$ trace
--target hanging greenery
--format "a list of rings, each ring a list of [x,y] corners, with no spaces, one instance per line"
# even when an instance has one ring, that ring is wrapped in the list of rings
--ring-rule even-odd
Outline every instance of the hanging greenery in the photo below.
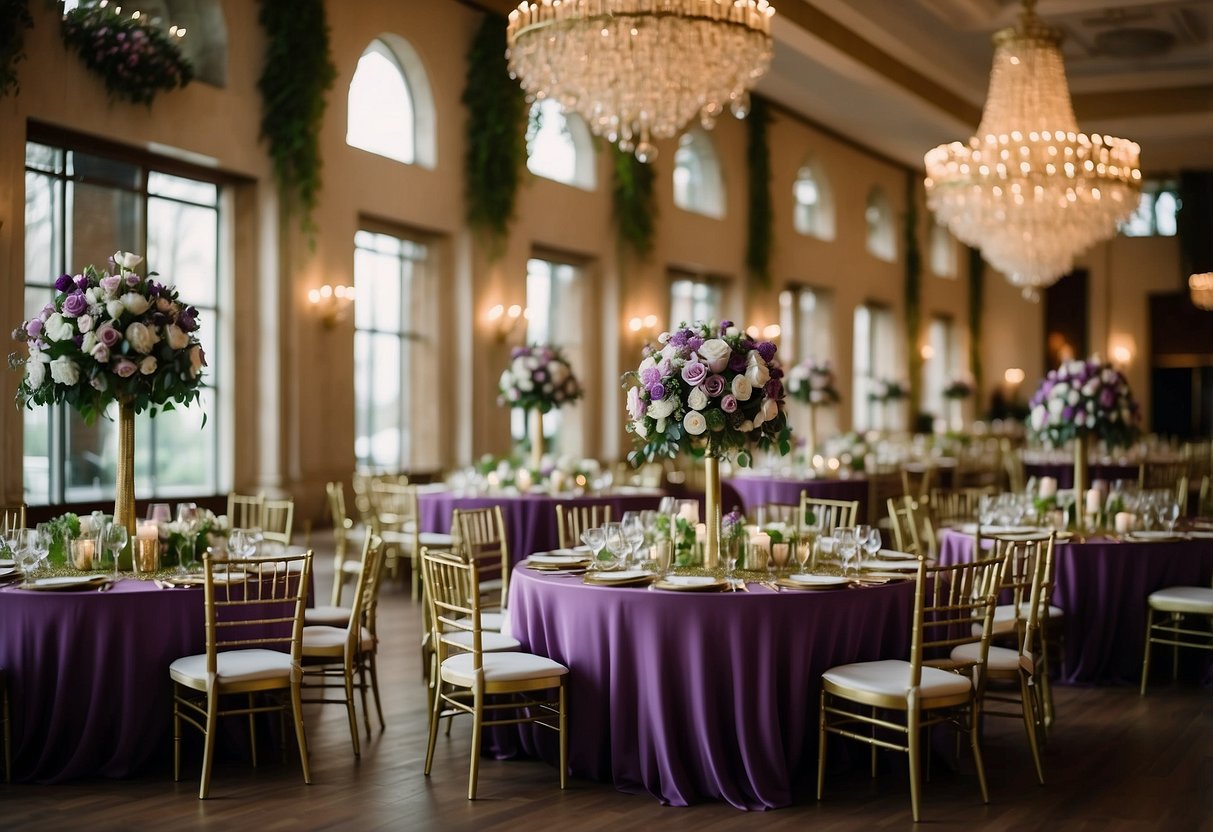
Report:
[[[336,78],[336,69],[331,59],[328,28],[323,0],[298,0],[288,3],[271,0],[261,0],[259,19],[267,40],[264,66],[258,84],[263,103],[261,134],[267,141],[286,215],[298,210],[301,228],[311,236],[316,231],[311,218],[321,186],[322,161],[319,146],[319,133],[327,104],[326,97]]]
[[[968,312],[969,336],[969,360],[974,389],[979,408],[983,389],[983,370],[981,358],[984,291],[984,275],[985,265],[979,250],[975,248],[968,248],[969,307]]]
[[[621,151],[613,143],[610,147],[613,165],[612,194],[613,214],[616,225],[618,243],[621,251],[629,251],[641,259],[646,259],[652,252],[655,241],[657,211],[655,201],[653,163],[642,163],[631,153]]]
[[[467,109],[467,143],[465,161],[465,184],[466,218],[469,226],[481,235],[487,246],[490,261],[500,256],[514,212],[516,197],[526,156],[526,133],[527,105],[521,86],[510,77],[506,57],[506,20],[494,15],[485,15],[469,49],[467,75],[462,101]]]
[[[759,286],[767,287],[771,284],[770,264],[773,240],[773,205],[770,187],[771,169],[768,128],[771,117],[768,104],[765,99],[754,95],[750,112],[747,118],[748,137],[747,150],[748,178],[748,231],[745,263],[750,276]]]
[[[920,176],[911,170],[906,172],[906,205],[904,234],[905,242],[905,271],[904,298],[906,340],[909,365],[909,387],[912,414],[917,414],[921,406],[921,388],[922,358],[918,343],[921,329],[921,257],[918,232],[918,204]]]
[[[182,54],[173,37],[166,35],[146,17],[130,17],[118,14],[115,6],[82,4],[63,15],[61,27],[62,38],[66,46],[77,53],[87,68],[102,79],[111,98],[150,106],[158,93],[186,86],[193,78],[193,66]]]
[[[0,98],[10,91],[19,92],[19,87],[16,66],[25,56],[24,47],[25,31],[33,26],[33,21],[29,11],[28,0],[0,0]]]

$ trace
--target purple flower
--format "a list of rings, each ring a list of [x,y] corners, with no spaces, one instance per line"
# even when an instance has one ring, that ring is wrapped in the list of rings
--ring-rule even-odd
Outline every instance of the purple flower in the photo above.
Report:
[[[656,366],[647,368],[640,373],[640,380],[646,387],[655,384],[661,380],[661,373]]]
[[[533,379],[535,382],[542,383],[547,381],[548,377],[547,372],[543,369],[537,369],[533,374]]]
[[[784,377],[784,371],[779,365],[773,365],[768,368],[770,378],[775,379],[780,379]]]
[[[116,293],[120,285],[121,281],[120,276],[114,275],[108,275],[100,279],[99,284],[104,291],[109,294]]]
[[[187,305],[179,314],[177,320],[177,326],[185,332],[191,332],[197,328],[196,318],[197,312],[196,308]]]
[[[137,274],[129,274],[126,278],[126,282],[128,286],[133,287],[137,286],[140,283],[141,279]]]
[[[705,339],[699,336],[693,336],[687,340],[687,347],[692,351],[697,351],[704,342]]]
[[[747,367],[747,352],[734,352],[729,361],[728,368],[736,373],[744,373]]]
[[[1075,415],[1075,411],[1074,407],[1070,406],[1066,406],[1063,410],[1062,415],[1062,420],[1067,422],[1073,420]]]
[[[122,335],[111,323],[107,322],[96,330],[96,334],[99,341],[109,348],[113,348],[118,344],[122,337]]]
[[[720,322],[719,329],[721,335],[725,334],[728,328],[734,326],[734,322],[730,320],[724,320]]]
[[[663,399],[667,393],[665,386],[659,382],[655,384],[649,385],[648,390],[651,400],[655,401]]]
[[[681,373],[681,377],[685,382],[693,387],[703,383],[707,377],[709,373],[707,366],[701,362],[697,361],[690,361],[683,366]]]
[[[689,330],[679,330],[671,334],[668,343],[676,347],[685,347],[691,334]]]
[[[82,291],[76,291],[66,296],[63,303],[63,311],[65,315],[72,317],[78,317],[86,312],[88,308],[88,303]]]
[[[1109,387],[1105,387],[1100,394],[1099,399],[1100,406],[1106,409],[1113,407],[1116,398],[1114,390]]]
[[[137,372],[137,365],[132,361],[126,358],[120,358],[111,365],[112,371],[120,377],[127,378],[133,375]]]
[[[72,277],[66,273],[57,278],[54,284],[55,289],[60,292],[68,292],[74,285]]]
[[[41,335],[45,324],[39,319],[32,319],[25,323],[25,333],[31,338],[36,338]]]
[[[663,358],[659,363],[657,368],[662,377],[667,377],[673,374],[674,370],[674,366],[672,362],[669,358]]]
[[[76,275],[73,280],[77,288],[82,290],[88,288],[88,279],[82,274],[80,275]]]
[[[784,391],[782,382],[777,379],[771,378],[764,387],[764,393],[768,398],[777,400],[783,397]]]
[[[764,361],[769,362],[773,359],[776,353],[777,349],[775,344],[769,341],[765,341],[757,344],[757,350]]]
[[[721,410],[726,413],[732,413],[736,411],[737,407],[737,399],[730,393],[725,395],[721,398],[720,405]]]
[[[713,374],[704,379],[703,385],[705,392],[712,398],[718,397],[725,391],[725,381],[722,375],[717,374]]]

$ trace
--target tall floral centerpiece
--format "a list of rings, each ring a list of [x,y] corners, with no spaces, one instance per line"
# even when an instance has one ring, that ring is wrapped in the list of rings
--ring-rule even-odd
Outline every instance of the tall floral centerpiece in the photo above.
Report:
[[[942,395],[950,404],[953,412],[949,415],[949,420],[953,429],[959,432],[964,431],[964,423],[963,402],[970,397],[974,392],[972,384],[965,378],[953,378],[942,391]]]
[[[1068,442],[1073,444],[1075,457],[1074,484],[1076,525],[1080,531],[1084,524],[1083,502],[1087,478],[1087,461],[1091,439],[1101,440],[1113,447],[1130,445],[1138,434],[1139,410],[1124,376],[1112,366],[1095,357],[1067,362],[1046,376],[1030,402],[1029,433],[1050,447],[1062,447]]]
[[[835,385],[835,374],[829,361],[818,362],[813,359],[808,359],[791,367],[787,374],[787,389],[792,398],[807,405],[808,419],[808,427],[806,441],[806,454],[810,461],[816,450],[816,414],[819,407],[836,405],[841,399]]]
[[[757,341],[731,322],[708,322],[696,321],[659,336],[660,349],[645,347],[645,356],[637,369],[624,375],[630,421],[627,427],[637,446],[628,459],[634,466],[663,457],[674,458],[683,453],[704,457],[706,473],[706,528],[705,565],[714,569],[719,559],[720,504],[720,462],[736,452],[738,465],[749,466],[753,448],[775,448],[786,455],[792,446],[786,416],[783,372],[775,359],[777,346],[769,341]]]
[[[531,439],[531,469],[537,472],[541,469],[544,450],[543,414],[555,408],[560,408],[579,399],[584,394],[566,358],[558,347],[550,345],[517,346],[511,351],[511,363],[503,372],[499,381],[499,404],[523,409],[530,417],[529,431]]]
[[[888,411],[897,403],[908,398],[908,392],[899,380],[891,379],[872,379],[869,384],[868,400],[879,405],[878,411],[881,415],[881,422],[880,429],[889,430],[894,429],[894,420],[888,417]]]
[[[198,310],[180,301],[176,289],[139,272],[143,258],[120,250],[111,257],[106,269],[87,266],[81,274],[60,276],[55,282],[54,300],[12,333],[14,338],[27,344],[27,357],[11,356],[10,363],[25,366],[25,375],[18,387],[17,402],[26,407],[67,403],[90,424],[116,402],[118,413],[118,450],[114,521],[125,526],[133,540],[135,533],[134,488],[134,437],[135,415],[145,411],[156,413],[197,402],[205,357],[197,336]]]

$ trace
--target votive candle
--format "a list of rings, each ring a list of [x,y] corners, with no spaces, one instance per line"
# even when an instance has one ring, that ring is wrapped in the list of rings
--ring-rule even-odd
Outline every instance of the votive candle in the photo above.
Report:
[[[1045,476],[1040,479],[1038,494],[1041,499],[1047,499],[1055,497],[1058,489],[1058,483],[1056,478]]]

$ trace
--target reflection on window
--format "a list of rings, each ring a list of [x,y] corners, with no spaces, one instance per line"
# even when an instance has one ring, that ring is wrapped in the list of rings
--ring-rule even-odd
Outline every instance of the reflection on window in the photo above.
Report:
[[[410,392],[418,386],[412,370],[418,363],[414,351],[419,290],[428,255],[425,244],[389,234],[360,230],[355,233],[354,283],[356,291],[354,357],[355,427],[355,459],[360,470],[398,472],[410,469],[414,439],[409,414],[414,403]]]
[[[674,160],[675,166],[673,175],[674,203],[681,209],[719,219],[725,217],[724,198],[724,188],[719,161],[710,138],[706,132],[699,128],[693,128],[681,136]]]
[[[534,104],[531,108],[527,139],[527,167],[533,174],[559,182],[588,189],[595,188],[595,176],[592,140],[584,123],[574,114],[566,114],[557,102],[551,99],[545,99]]]
[[[781,361],[787,366],[812,358],[818,361],[830,360],[833,355],[832,310],[832,300],[830,292],[801,286],[790,288],[780,293],[780,326],[782,338],[779,350]]]
[[[895,226],[892,209],[886,194],[880,187],[875,187],[869,193],[866,204],[865,211],[867,250],[880,259],[891,262],[896,259],[897,252]]]
[[[932,220],[930,224],[929,249],[929,259],[931,271],[938,277],[953,278],[957,277],[957,243],[946,227]]]
[[[834,237],[834,220],[833,203],[828,181],[816,164],[807,164],[800,169],[793,187],[794,205],[794,224],[798,233],[831,241]]]
[[[1181,206],[1177,183],[1173,181],[1150,181],[1143,185],[1139,204],[1133,214],[1121,225],[1120,230],[1124,236],[1132,237],[1153,236],[1174,236],[1177,232],[1177,214]]]
[[[720,321],[722,316],[722,293],[719,281],[711,278],[686,275],[674,277],[671,282],[670,314],[668,319],[672,328],[683,322],[706,321]]]
[[[891,311],[885,307],[869,304],[856,306],[854,317],[852,400],[852,418],[855,429],[860,430],[890,427],[884,424],[882,405],[869,400],[869,393],[874,392],[876,381],[901,380],[896,358],[895,327]]]
[[[34,316],[54,295],[53,282],[62,272],[76,273],[87,264],[102,265],[115,250],[145,252],[148,267],[158,272],[164,282],[176,285],[182,300],[199,308],[199,335],[208,360],[199,405],[137,418],[136,475],[140,498],[220,493],[226,488],[219,446],[221,421],[223,320],[219,305],[220,189],[216,183],[164,173],[152,168],[79,152],[72,149],[31,142],[26,145],[25,289],[24,318]],[[113,420],[99,419],[91,426],[63,405],[26,411],[24,418],[23,476],[25,500],[33,505],[101,500],[113,494],[118,441]]]

